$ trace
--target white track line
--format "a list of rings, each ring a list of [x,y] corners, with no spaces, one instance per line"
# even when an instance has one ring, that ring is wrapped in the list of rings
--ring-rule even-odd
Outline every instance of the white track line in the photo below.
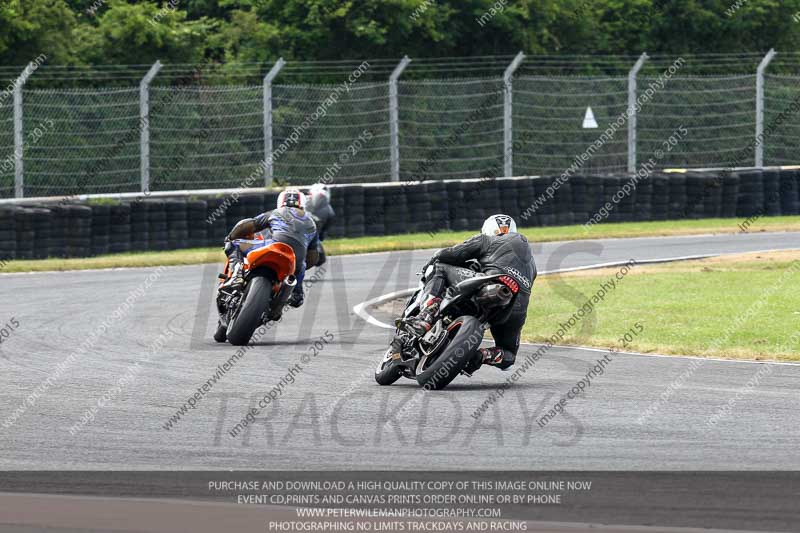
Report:
[[[394,330],[395,326],[382,322],[371,315],[367,309],[398,298],[410,296],[416,289],[410,288],[385,294],[358,304],[353,307],[353,312],[358,316],[369,323],[381,328]],[[757,364],[767,364],[789,366],[800,366],[800,363],[769,361],[736,360],[719,358],[682,355],[652,354],[644,353],[618,351],[614,353],[637,356],[677,359],[677,358],[734,363]],[[638,260],[635,264],[651,264],[704,259],[721,256],[775,252],[793,250],[790,248],[782,248],[741,252],[698,255],[692,255],[654,259]],[[604,268],[628,264],[631,260],[611,262],[540,272],[539,275],[544,275]],[[580,346],[560,345],[554,345],[555,347],[604,353],[612,352],[607,349]],[[531,343],[520,343],[531,346],[541,346],[541,344]]]

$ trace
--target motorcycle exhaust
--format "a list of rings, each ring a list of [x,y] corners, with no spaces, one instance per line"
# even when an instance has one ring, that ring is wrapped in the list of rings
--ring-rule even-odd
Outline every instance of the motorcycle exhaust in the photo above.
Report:
[[[502,284],[491,284],[483,287],[479,290],[476,296],[476,301],[482,306],[487,307],[501,307],[506,305],[513,299],[513,293],[508,287]]]
[[[283,281],[270,306],[270,309],[268,315],[269,320],[277,320],[281,317],[283,310],[287,303],[297,284],[297,278],[293,275],[288,275]]]

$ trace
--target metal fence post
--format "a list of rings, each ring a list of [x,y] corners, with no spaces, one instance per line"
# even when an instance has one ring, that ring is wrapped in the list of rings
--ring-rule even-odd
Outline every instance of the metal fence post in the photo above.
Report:
[[[513,105],[512,78],[515,72],[526,56],[520,51],[506,69],[503,76],[504,86],[504,176],[509,177],[513,176]]]
[[[263,126],[264,132],[265,174],[265,187],[269,187],[272,183],[274,170],[273,149],[272,123],[273,119],[272,94],[272,82],[286,63],[281,56],[276,62],[264,78],[263,83],[263,108],[264,122]]]
[[[150,179],[150,157],[149,114],[149,88],[150,84],[162,67],[161,61],[157,61],[140,82],[140,164],[141,186],[141,192],[145,192],[149,191]]]
[[[648,58],[647,54],[643,53],[630,71],[628,77],[628,160],[627,169],[629,174],[636,174],[637,160],[637,77],[639,72]]]
[[[13,94],[14,146],[15,176],[15,198],[24,198],[24,139],[23,116],[23,88],[32,73],[35,69],[33,63],[29,63],[17,79],[14,85]]]
[[[759,65],[757,70],[756,89],[756,125],[755,148],[755,167],[763,168],[764,131],[764,101],[765,97],[764,84],[765,71],[776,54],[775,49],[771,49],[762,60]]]
[[[397,82],[400,76],[407,66],[411,61],[408,56],[404,56],[400,63],[396,66],[391,75],[389,81],[390,146],[391,174],[391,181],[399,181],[400,162],[399,157],[399,113],[398,90]]]

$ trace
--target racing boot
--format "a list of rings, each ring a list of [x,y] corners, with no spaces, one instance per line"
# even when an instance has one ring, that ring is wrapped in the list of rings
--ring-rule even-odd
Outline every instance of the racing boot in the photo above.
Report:
[[[237,291],[241,290],[243,288],[244,282],[242,275],[242,264],[238,262],[232,263],[231,274],[229,278],[221,285],[221,288],[229,289]]]
[[[296,287],[291,296],[288,302],[289,305],[294,308],[298,308],[302,306],[304,302],[304,292],[302,289],[302,284],[298,283],[297,287]]]
[[[435,297],[430,297],[425,306],[416,317],[414,317],[406,323],[406,330],[419,337],[427,333],[431,328],[433,324],[435,316],[438,312],[441,301],[441,298]]]
[[[391,359],[396,360],[402,360],[402,347],[403,343],[401,338],[399,336],[395,336],[390,344]]]
[[[482,364],[496,367],[502,370],[506,370],[514,364],[515,358],[513,354],[498,347],[493,347],[491,348],[482,348],[478,350]]]

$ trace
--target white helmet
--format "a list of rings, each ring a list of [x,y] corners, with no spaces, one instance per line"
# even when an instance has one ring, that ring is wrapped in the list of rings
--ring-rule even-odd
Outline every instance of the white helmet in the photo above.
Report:
[[[512,217],[502,214],[496,214],[487,218],[482,226],[481,233],[488,236],[493,236],[517,232],[516,224]]]
[[[285,190],[280,193],[277,202],[277,208],[279,209],[286,206],[296,208],[305,209],[306,200],[304,194],[297,189],[290,188]]]
[[[311,186],[310,191],[309,189],[309,194],[313,196],[318,194],[323,196],[330,201],[330,191],[327,185],[318,182]]]

